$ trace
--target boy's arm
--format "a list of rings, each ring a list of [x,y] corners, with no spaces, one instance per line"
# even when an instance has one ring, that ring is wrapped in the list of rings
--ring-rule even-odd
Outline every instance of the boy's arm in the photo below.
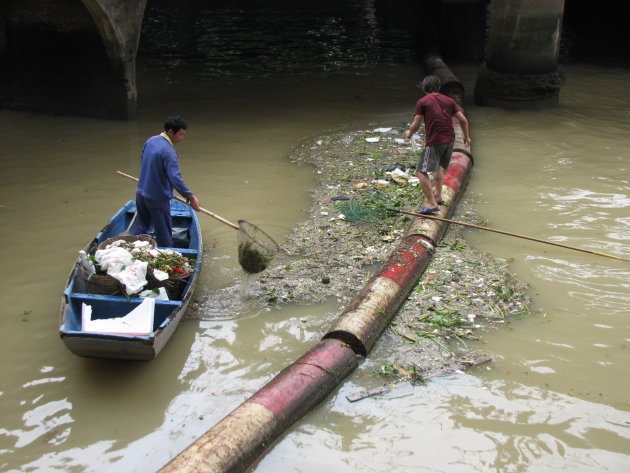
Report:
[[[466,117],[462,111],[455,112],[455,116],[459,122],[464,136],[464,146],[470,146],[471,140],[469,133],[469,126],[468,121]]]
[[[422,121],[423,117],[422,115],[415,115],[412,123],[409,130],[406,133],[406,139],[410,139],[413,135],[419,128]]]

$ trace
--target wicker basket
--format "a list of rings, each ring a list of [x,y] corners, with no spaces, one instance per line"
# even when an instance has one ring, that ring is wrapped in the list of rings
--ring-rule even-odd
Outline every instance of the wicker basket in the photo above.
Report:
[[[147,279],[148,281],[146,289],[152,289],[164,287],[170,300],[178,300],[181,298],[181,294],[186,284],[188,279],[192,273],[183,274],[175,276],[171,274],[168,279],[159,281],[161,280],[156,279],[151,268],[149,268],[147,272]]]
[[[158,247],[157,243],[150,235],[144,234],[139,235],[121,235],[107,239],[100,243],[97,249],[104,249],[110,244],[114,242],[119,240],[123,240],[129,243],[132,243],[139,240],[142,241],[148,241],[154,248]]]
[[[123,294],[125,289],[121,282],[107,274],[90,273],[85,267],[81,266],[81,274],[85,284],[85,289],[88,294],[109,295],[119,295]],[[148,235],[119,235],[105,240],[98,245],[97,249],[104,249],[114,241],[123,240],[129,243],[137,241],[148,241],[156,249],[157,243]]]
[[[108,295],[117,295],[121,294],[123,290],[123,285],[118,280],[107,274],[100,274],[92,273],[82,266],[81,267],[81,274],[84,280],[86,292],[89,294]]]
[[[106,274],[99,274],[91,273],[83,267],[81,267],[81,273],[85,282],[87,292],[91,294],[111,295],[122,294],[124,291],[124,286],[116,279]],[[181,294],[191,273],[176,275],[170,275],[168,279],[160,281],[154,277],[152,267],[147,268],[147,284],[144,289],[152,289],[164,287],[170,300],[177,300],[181,298]],[[157,248],[157,242],[148,235],[120,235],[103,241],[98,246],[99,251],[106,248],[110,244],[116,241],[121,240],[131,243],[138,241],[147,241],[155,248]]]

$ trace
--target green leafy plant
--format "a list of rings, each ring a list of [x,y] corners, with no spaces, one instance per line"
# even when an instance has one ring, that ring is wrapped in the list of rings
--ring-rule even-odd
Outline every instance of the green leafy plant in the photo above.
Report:
[[[496,292],[499,299],[505,302],[509,302],[513,300],[518,295],[514,289],[510,287],[505,288],[501,286],[493,286],[493,290]]]
[[[155,256],[145,253],[137,256],[136,259],[147,262],[149,267],[155,269],[166,272],[170,275],[180,275],[190,273],[193,269],[195,260],[190,258],[184,257],[181,253],[170,250],[157,250],[158,252]]]
[[[458,317],[459,310],[455,310],[447,309],[443,310],[432,308],[433,315],[428,316],[427,321],[433,325],[439,328],[451,328],[461,326],[467,323]]]
[[[392,377],[397,376],[401,374],[400,370],[395,366],[393,365],[384,365],[379,368],[375,369],[375,373],[381,376],[390,377]]]
[[[454,251],[462,251],[462,250],[466,249],[466,245],[458,239],[455,240],[455,241],[450,244],[450,249]]]
[[[194,270],[195,260],[184,256],[175,250],[154,248],[152,245],[137,245],[138,242],[128,242],[124,240],[117,240],[106,247],[108,248],[119,247],[129,252],[135,260],[146,262],[149,268],[162,271],[175,276],[188,274]],[[88,257],[93,263],[98,273],[100,269],[98,260],[93,256]]]

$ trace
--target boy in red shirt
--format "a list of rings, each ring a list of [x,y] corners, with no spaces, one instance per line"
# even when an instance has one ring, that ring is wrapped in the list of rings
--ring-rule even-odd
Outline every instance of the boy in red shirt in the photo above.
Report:
[[[439,212],[439,206],[444,204],[441,196],[444,173],[449,164],[454,146],[455,134],[452,120],[453,116],[458,120],[463,132],[465,146],[470,146],[470,141],[468,122],[464,114],[454,100],[447,96],[440,93],[441,83],[439,78],[433,74],[423,78],[422,87],[426,95],[417,102],[414,113],[414,120],[406,135],[409,140],[419,128],[423,118],[425,123],[426,144],[419,159],[417,169],[417,175],[420,181],[426,204],[418,213],[425,214],[434,214]],[[427,173],[433,173],[435,180],[435,192],[433,191],[431,180]]]

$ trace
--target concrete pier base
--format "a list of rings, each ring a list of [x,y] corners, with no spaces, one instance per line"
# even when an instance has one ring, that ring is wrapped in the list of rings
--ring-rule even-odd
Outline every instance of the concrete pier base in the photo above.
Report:
[[[496,106],[511,109],[531,109],[544,108],[557,105],[560,89],[565,80],[564,74],[557,70],[563,11],[564,7],[564,0],[533,0],[527,1],[493,0],[490,6],[490,20],[487,44],[487,62],[479,69],[474,95],[476,104]]]
[[[494,106],[506,109],[520,110],[535,109],[542,109],[558,105],[560,90],[566,79],[565,75],[560,69],[549,73],[533,74],[509,73],[493,71],[484,64],[478,71],[476,86],[474,92],[475,103],[481,105]]]

